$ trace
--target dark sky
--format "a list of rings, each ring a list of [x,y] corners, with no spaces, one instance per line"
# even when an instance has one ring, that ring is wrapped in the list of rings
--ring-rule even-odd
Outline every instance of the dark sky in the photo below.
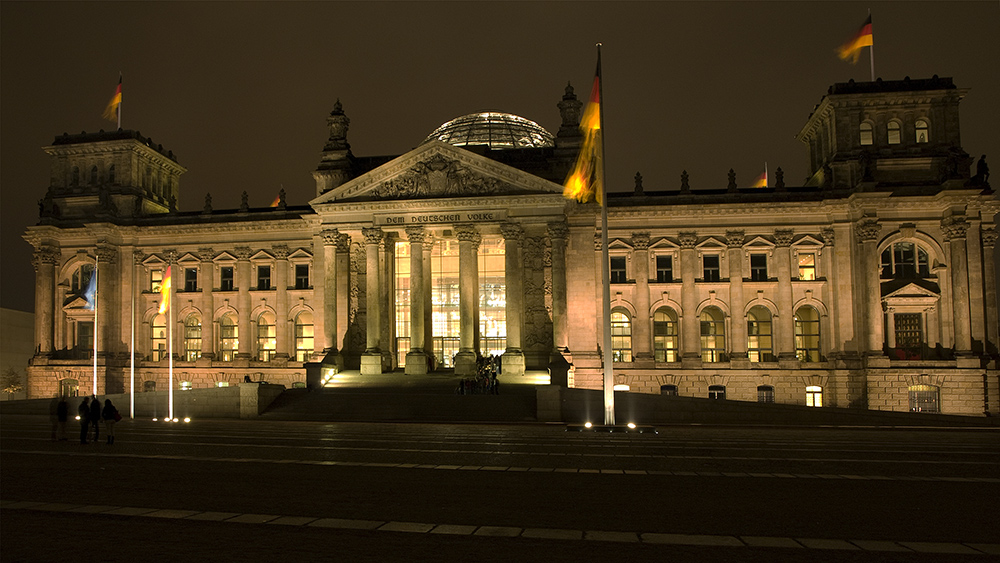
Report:
[[[595,42],[603,42],[608,190],[631,191],[635,172],[641,171],[646,190],[677,189],[681,170],[689,171],[692,189],[725,187],[728,169],[735,168],[739,185],[747,185],[765,167],[783,167],[787,184],[800,185],[806,174],[806,149],[794,137],[831,83],[870,79],[867,52],[856,66],[839,60],[833,50],[855,32],[872,8],[876,75],[888,80],[948,75],[970,92],[961,105],[963,147],[976,157],[984,153],[1000,173],[1000,2],[499,2],[394,3],[260,2],[4,2],[0,6],[0,199],[2,209],[0,307],[33,309],[31,248],[20,236],[37,218],[37,203],[48,186],[49,162],[41,149],[60,134],[115,128],[101,116],[122,71],[124,78],[123,124],[174,151],[189,172],[181,178],[181,210],[199,210],[210,191],[216,209],[239,207],[241,191],[249,192],[251,206],[268,206],[283,185],[290,205],[304,204],[316,195],[312,173],[327,135],[325,119],[338,97],[351,121],[349,141],[358,156],[400,154],[418,145],[435,127],[454,117],[490,108],[531,118],[553,133],[561,123],[556,105],[568,80],[585,100],[596,60]]]

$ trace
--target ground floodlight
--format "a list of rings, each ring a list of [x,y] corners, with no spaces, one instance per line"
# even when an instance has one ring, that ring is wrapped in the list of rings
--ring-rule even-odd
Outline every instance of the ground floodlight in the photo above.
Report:
[[[155,417],[151,420],[155,422],[158,421],[158,418]]]
[[[177,421],[178,423],[178,418],[173,418],[172,422],[176,423]]]
[[[635,423],[630,422],[630,423],[627,424],[627,427],[630,429],[635,429],[636,427]]]
[[[185,417],[183,420],[183,422],[188,423],[191,421],[190,417]]]
[[[588,429],[592,427],[592,423],[588,421],[584,424],[585,428],[589,428]]]
[[[79,421],[81,419],[79,415],[75,417],[75,420]]]

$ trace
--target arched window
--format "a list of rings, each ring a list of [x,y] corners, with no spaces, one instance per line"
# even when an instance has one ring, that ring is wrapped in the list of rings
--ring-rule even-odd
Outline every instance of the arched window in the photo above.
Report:
[[[234,315],[227,314],[219,319],[219,336],[220,340],[219,345],[220,355],[222,361],[233,361],[238,348],[238,326]]]
[[[202,325],[200,317],[195,314],[191,314],[185,320],[185,335],[184,339],[185,345],[185,361],[195,361],[201,357],[202,337]]]
[[[142,385],[142,392],[152,392],[156,391],[156,381],[152,380],[145,380]]]
[[[897,121],[890,121],[887,125],[887,140],[888,144],[893,145],[900,144],[901,140],[901,132],[900,123]]]
[[[626,311],[620,310],[616,310],[611,313],[611,327],[613,359],[614,362],[632,362],[632,347],[630,319]]]
[[[726,400],[726,387],[722,385],[709,385],[708,397],[711,399],[722,400]]]
[[[301,362],[305,362],[313,352],[314,348],[314,337],[313,316],[311,312],[305,311],[298,314],[295,319],[295,360]]]
[[[773,354],[772,333],[772,317],[770,311],[762,306],[755,306],[747,313],[747,333],[748,337],[747,350],[748,357],[751,362],[771,362],[776,361]]]
[[[60,397],[77,397],[79,394],[79,384],[78,380],[70,378],[60,380],[59,385],[59,393]]]
[[[901,278],[925,278],[930,276],[928,251],[914,242],[904,241],[898,242],[883,250],[880,261],[881,271],[880,277],[884,279]]]
[[[761,385],[757,387],[757,403],[775,403],[775,391],[773,386],[769,385]]]
[[[939,387],[931,385],[913,385],[908,388],[909,402],[909,407],[911,412],[921,412],[940,413],[940,394]]]
[[[862,122],[860,125],[860,145],[864,146],[868,146],[873,145],[873,131],[872,124],[868,122]]]
[[[929,126],[927,121],[923,119],[918,119],[915,123],[915,137],[916,143],[929,143]]]
[[[159,361],[167,357],[167,332],[166,319],[163,314],[158,314],[153,319],[151,323],[150,347],[151,353],[149,358],[153,361]]]
[[[256,348],[258,361],[270,361],[275,354],[276,348],[276,334],[275,315],[270,312],[264,312],[257,318],[257,331]]]
[[[71,276],[71,291],[74,293],[81,293],[87,289],[95,267],[91,264],[84,264],[77,268]]]
[[[815,407],[823,407],[822,387],[818,386],[806,386],[806,406]]]
[[[656,362],[674,362],[678,361],[678,326],[676,314],[670,309],[664,307],[657,310],[654,314],[653,324],[654,352],[654,357]]]
[[[796,353],[798,360],[804,362],[820,362],[820,337],[819,314],[815,308],[808,306],[802,306],[796,312],[794,318],[795,341]]]
[[[115,175],[115,165],[113,164],[109,166],[108,173],[108,184],[114,184],[116,180]]]
[[[73,167],[71,173],[71,177],[70,184],[73,188],[79,186],[80,180],[80,172],[78,167]]]
[[[670,396],[678,396],[678,386],[671,384],[660,385],[660,391],[661,395]]]
[[[717,307],[707,307],[702,312],[700,316],[701,353],[703,362],[719,362],[726,361],[726,352],[724,314]]]
[[[89,185],[96,185],[98,182],[98,169],[96,165],[90,169]]]

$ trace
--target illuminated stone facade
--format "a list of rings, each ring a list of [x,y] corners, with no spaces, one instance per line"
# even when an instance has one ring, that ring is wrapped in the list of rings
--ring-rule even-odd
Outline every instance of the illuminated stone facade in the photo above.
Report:
[[[338,102],[328,119],[330,133],[314,176],[318,192],[309,205],[254,208],[227,210],[176,211],[181,168],[172,154],[131,132],[60,137],[46,150],[53,158],[51,187],[41,203],[41,220],[24,237],[36,248],[36,354],[29,367],[29,396],[93,390],[94,314],[83,297],[94,263],[99,269],[97,327],[97,393],[126,392],[132,378],[129,350],[134,350],[136,389],[165,389],[171,347],[176,385],[207,387],[260,379],[289,386],[305,384],[306,362],[321,362],[370,375],[421,374],[444,368],[471,375],[477,356],[502,352],[504,378],[545,369],[560,355],[572,364],[566,385],[591,388],[601,387],[601,247],[599,207],[563,199],[561,184],[579,148],[580,103],[569,87],[559,106],[563,125],[555,136],[531,129],[543,142],[491,146],[465,134],[462,147],[431,139],[395,158],[356,158],[347,141],[349,121]],[[740,188],[731,172],[728,187],[692,191],[684,174],[677,189],[646,191],[639,176],[631,193],[612,185],[608,200],[612,345],[615,383],[636,392],[813,405],[977,415],[1000,410],[995,259],[997,200],[959,142],[958,105],[965,91],[937,77],[926,80],[837,84],[829,89],[798,136],[808,148],[811,176],[804,186],[787,186],[779,168],[769,188]],[[172,273],[171,310],[159,316],[159,281],[168,267]],[[492,116],[497,123],[537,124],[521,118]]]

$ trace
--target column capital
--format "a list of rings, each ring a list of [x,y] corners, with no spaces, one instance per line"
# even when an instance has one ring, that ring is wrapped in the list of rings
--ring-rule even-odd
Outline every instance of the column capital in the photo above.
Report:
[[[728,248],[741,248],[745,241],[745,230],[727,230],[725,235]]]
[[[649,245],[650,241],[650,232],[633,232],[631,238],[634,250],[648,250]]]
[[[454,229],[455,234],[459,241],[466,242],[473,242],[475,243],[479,235],[478,231],[474,225],[470,224],[457,224]]]
[[[601,231],[596,231],[594,234],[594,243],[596,251],[601,251],[603,247],[603,237]]]
[[[334,228],[329,229],[324,229],[320,232],[320,236],[322,237],[324,245],[328,246],[337,244],[340,234],[338,230]]]
[[[794,236],[794,231],[791,229],[776,229],[774,232],[775,244],[779,247],[789,247],[791,243]]]
[[[383,232],[381,228],[377,227],[364,227],[362,230],[362,234],[365,239],[366,245],[378,245],[383,237]]]
[[[290,253],[289,246],[282,244],[272,245],[272,250],[274,255],[277,260],[287,260]]]
[[[961,239],[965,239],[967,231],[970,225],[964,216],[950,216],[941,220],[941,227],[946,240]]]
[[[697,234],[694,232],[680,232],[678,235],[679,246],[683,249],[693,249],[697,241]]]
[[[234,247],[234,253],[238,261],[249,261],[253,253],[250,247],[243,246],[241,247]]]
[[[36,249],[32,258],[32,264],[35,270],[37,271],[41,265],[55,265],[58,263],[59,253],[53,246],[44,245]]]
[[[176,249],[167,249],[163,251],[163,253],[165,262],[170,265],[177,263],[178,253]],[[237,248],[237,253],[239,250]],[[246,249],[249,251],[249,248]]]
[[[511,241],[512,240],[520,241],[523,236],[523,229],[519,224],[511,222],[505,222],[500,225],[501,233],[505,240]]]
[[[145,252],[139,249],[134,249],[132,254],[133,260],[133,264],[136,266],[141,266],[146,256]]]
[[[427,237],[427,231],[421,226],[409,226],[404,229],[408,240],[411,244],[423,244]]]
[[[998,235],[995,225],[984,225],[981,226],[981,238],[983,247],[988,248],[994,248]]]
[[[835,232],[832,227],[828,227],[821,230],[821,237],[824,242],[826,246],[834,246],[835,240]]]
[[[564,241],[568,239],[569,233],[568,225],[564,220],[559,222],[552,222],[547,225],[547,229],[550,239],[555,240],[560,240]]]
[[[876,218],[865,217],[855,224],[855,234],[861,243],[875,241],[881,231],[882,227]]]
[[[95,254],[98,263],[102,263],[109,264],[114,263],[117,255],[117,249],[110,245],[100,244],[95,249]]]

